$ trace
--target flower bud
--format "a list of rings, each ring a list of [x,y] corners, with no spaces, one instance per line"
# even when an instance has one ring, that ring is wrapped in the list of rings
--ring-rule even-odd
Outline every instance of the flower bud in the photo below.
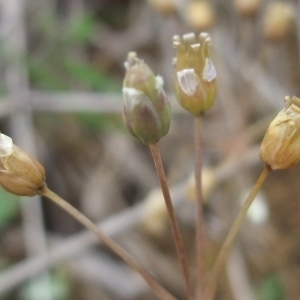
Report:
[[[137,58],[135,53],[132,52],[128,54],[128,58],[125,63],[126,73],[123,85],[123,94],[124,98],[123,113],[125,123],[130,133],[144,143],[148,145],[156,143],[161,138],[167,134],[170,126],[170,106],[163,88],[163,81],[162,77],[158,76],[155,77],[151,69],[141,60]]]
[[[40,190],[44,187],[45,183],[45,172],[43,166],[35,159],[27,153],[15,145],[13,143],[12,139],[4,134],[0,134],[0,185],[7,191],[17,195],[26,196],[32,196],[39,194]]]
[[[175,70],[174,85],[175,93],[180,104],[184,108],[194,115],[199,115],[211,108],[215,100],[216,94],[216,71],[213,63],[210,57],[209,49],[211,40],[207,33],[201,33],[197,40],[193,33],[182,36],[182,38],[176,35],[173,39],[173,44],[177,51],[177,55],[174,61]]]
[[[261,144],[260,153],[261,160],[270,166],[272,170],[279,169],[287,169],[297,164],[300,160],[300,99],[294,96],[292,98],[288,97],[285,98],[287,104],[286,108],[279,112],[279,113],[271,123]]]
[[[270,42],[279,42],[283,40],[291,31],[294,18],[294,12],[290,4],[278,1],[275,1],[268,4],[264,18],[263,23],[263,35],[266,40]]]

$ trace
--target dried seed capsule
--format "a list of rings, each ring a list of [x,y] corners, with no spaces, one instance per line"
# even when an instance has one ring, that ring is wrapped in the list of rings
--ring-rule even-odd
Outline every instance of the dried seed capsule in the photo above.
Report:
[[[21,149],[15,145],[13,143],[12,139],[4,134],[0,134],[0,185],[7,191],[17,195],[26,196],[32,196],[39,194],[40,190],[44,187],[45,183],[45,172],[43,167],[37,160]]]
[[[261,144],[260,153],[261,160],[270,166],[273,170],[278,169],[287,169],[297,164],[300,160],[300,99],[294,96],[292,98],[286,97],[287,104],[286,108],[279,112],[279,113],[271,123]]]
[[[151,69],[141,60],[137,58],[135,53],[132,52],[128,54],[128,58],[125,63],[126,73],[123,85],[123,94],[124,98],[123,113],[125,123],[130,133],[144,143],[148,145],[156,143],[161,138],[167,134],[170,126],[170,106],[163,88],[163,81],[162,77],[158,76],[155,77]]]
[[[215,100],[216,94],[216,71],[213,63],[210,57],[209,49],[211,40],[207,33],[201,33],[198,38],[192,33],[184,35],[182,38],[178,36],[174,36],[173,40],[173,44],[177,51],[177,55],[174,61],[175,70],[174,83],[175,93],[181,106],[194,115],[199,115],[211,108]]]

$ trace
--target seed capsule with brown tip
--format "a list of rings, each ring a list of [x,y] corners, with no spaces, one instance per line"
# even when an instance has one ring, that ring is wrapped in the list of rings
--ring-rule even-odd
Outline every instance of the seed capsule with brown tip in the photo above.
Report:
[[[43,166],[34,158],[26,152],[14,145],[12,139],[4,134],[0,134],[0,185],[7,191],[17,195],[26,196],[33,196],[38,194],[45,185],[45,172]]]

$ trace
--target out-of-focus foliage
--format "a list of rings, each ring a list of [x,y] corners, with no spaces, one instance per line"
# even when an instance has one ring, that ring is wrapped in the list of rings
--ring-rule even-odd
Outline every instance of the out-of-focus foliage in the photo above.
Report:
[[[0,189],[0,230],[4,227],[11,221],[15,218],[19,211],[19,201],[18,197],[12,194],[7,192],[1,188]]]
[[[105,65],[97,62],[97,58],[93,59],[93,48],[90,42],[92,33],[94,32],[97,25],[97,18],[88,12],[70,19],[62,30],[57,29],[57,19],[50,17],[46,18],[40,29],[39,36],[45,40],[52,41],[48,49],[44,49],[40,55],[29,54],[27,60],[27,68],[32,87],[39,90],[57,91],[64,92],[74,90],[81,91],[108,92],[121,93],[122,82],[120,78],[113,77],[107,69]],[[95,114],[87,114],[81,113],[77,115],[79,121],[91,129],[98,130],[113,127],[115,128],[120,119],[114,120],[103,115]]]
[[[282,283],[280,279],[277,275],[273,274],[266,278],[261,284],[259,292],[259,300],[279,300],[284,299],[284,293]]]
[[[87,43],[89,40],[96,26],[97,22],[96,18],[94,17],[90,14],[86,13],[81,16],[81,15],[71,20],[69,25],[66,29],[65,38],[66,40],[71,42],[72,43]]]
[[[84,89],[92,91],[111,92],[120,92],[121,84],[120,79],[112,78],[99,64],[94,65],[86,54],[90,47],[90,38],[97,24],[97,20],[90,15],[88,14],[71,19],[68,25],[60,31],[51,32],[48,28],[51,27],[51,21],[55,27],[56,25],[55,19],[49,19],[46,26],[41,28],[40,34],[46,40],[52,40],[52,47],[43,53],[43,57],[37,57],[33,55],[29,56],[27,65],[32,84],[35,88],[40,89],[59,90]]]
[[[64,300],[68,298],[70,294],[70,290],[71,284],[67,277],[65,273],[62,269],[58,269],[50,274],[50,277],[51,289],[50,289],[53,300]],[[22,300],[41,300],[44,294],[45,285],[46,283],[42,277],[35,281],[24,286],[24,288],[20,291]]]
[[[80,83],[85,85],[91,90],[105,92],[120,92],[121,87],[119,83],[114,80],[109,76],[103,72],[90,65],[82,63],[77,63],[79,62],[70,60],[66,60],[63,65],[67,74],[72,78],[73,78]]]

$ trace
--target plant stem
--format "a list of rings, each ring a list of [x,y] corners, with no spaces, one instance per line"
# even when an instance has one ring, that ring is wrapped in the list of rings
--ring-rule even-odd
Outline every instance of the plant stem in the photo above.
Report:
[[[204,222],[203,206],[202,185],[202,121],[201,116],[195,116],[194,122],[195,128],[195,165],[195,176],[196,198],[197,213],[196,222],[196,243],[197,275],[198,297],[199,299],[203,299],[204,292],[205,278],[205,267],[204,269],[205,261],[205,245]]]
[[[248,196],[243,205],[229,232],[220,250],[209,281],[205,294],[205,300],[213,300],[217,284],[218,279],[221,272],[228,256],[229,252],[234,241],[245,217],[249,208],[266,179],[270,172],[271,172],[271,168],[266,164],[261,174],[249,195]]]
[[[137,271],[144,279],[152,289],[155,294],[162,300],[176,300],[176,298],[171,294],[161,285],[157,281],[150,273],[146,270],[130,255],[121,247],[110,238],[103,233],[94,223],[83,214],[70,204],[59,196],[53,192],[45,185],[43,189],[41,190],[40,195],[47,197],[55,203],[72,216],[83,225],[96,235],[100,241],[121,258],[133,269]]]
[[[176,248],[183,274],[186,286],[187,294],[187,299],[192,300],[194,299],[194,295],[190,277],[188,265],[186,255],[184,248],[182,238],[179,229],[178,223],[176,219],[168,186],[163,166],[159,150],[156,143],[151,145],[150,144],[151,151],[156,169],[159,180],[166,205],[173,235]]]

